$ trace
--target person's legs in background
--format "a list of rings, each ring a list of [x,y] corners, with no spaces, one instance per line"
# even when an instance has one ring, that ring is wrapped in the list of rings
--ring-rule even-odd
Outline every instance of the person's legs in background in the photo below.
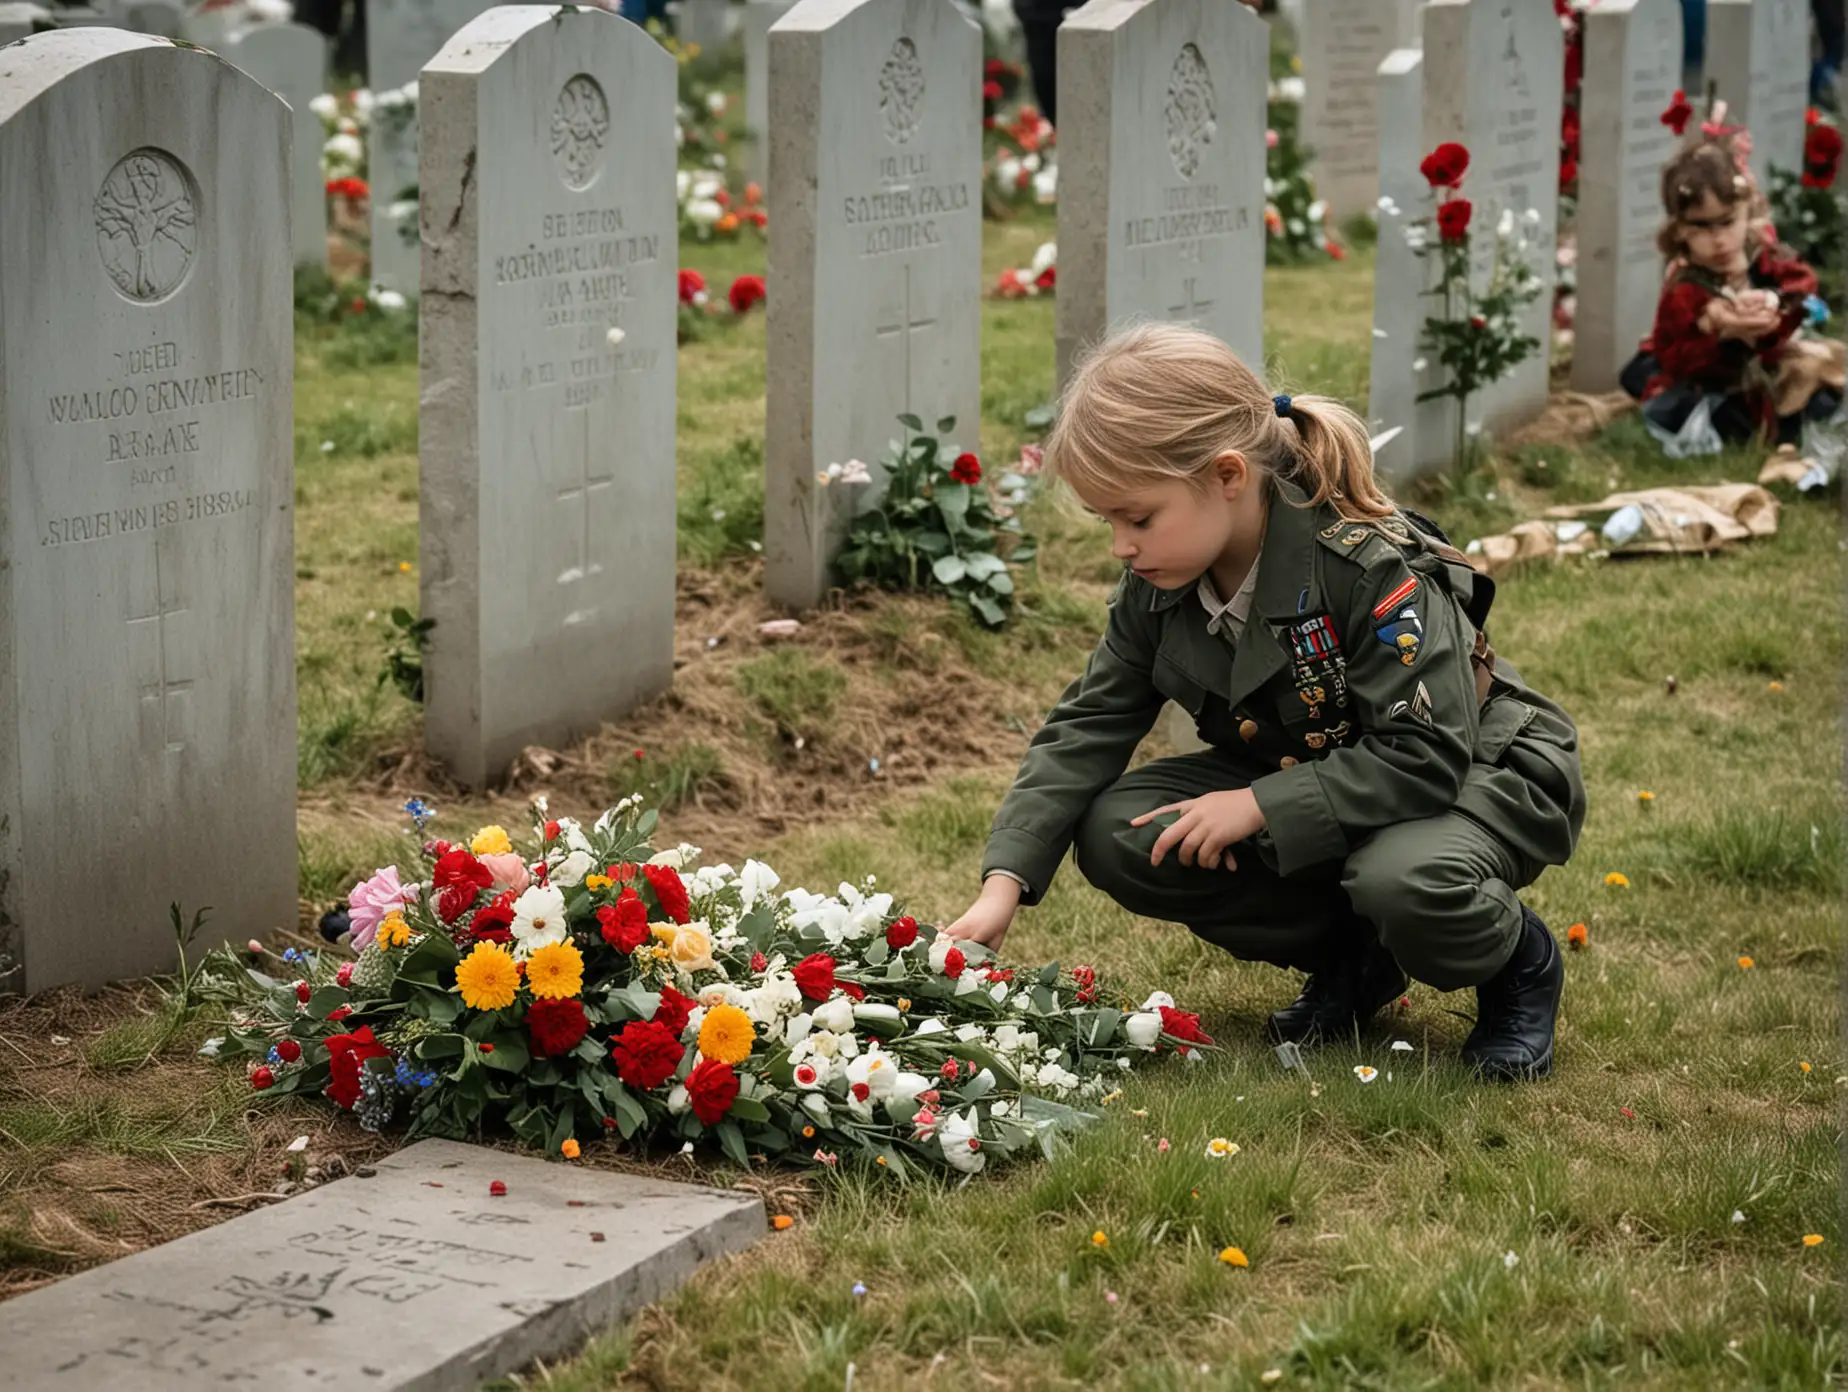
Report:
[[[1056,126],[1056,50],[1057,30],[1067,12],[1078,0],[1013,0],[1013,7],[1021,26],[1035,98],[1042,114]]]
[[[1704,65],[1706,0],[1681,0],[1684,30],[1684,89],[1696,98],[1697,108]]]

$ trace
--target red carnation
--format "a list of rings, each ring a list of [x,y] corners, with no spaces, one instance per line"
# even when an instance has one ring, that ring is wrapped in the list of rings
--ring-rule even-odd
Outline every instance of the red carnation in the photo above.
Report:
[[[1097,997],[1095,968],[1080,963],[1071,969],[1074,982],[1077,987],[1076,1000],[1081,1004],[1093,1003]]]
[[[312,989],[306,981],[298,981],[295,985],[296,994],[298,1002],[305,1005],[311,999]]]
[[[984,76],[990,78],[997,78],[1006,72],[1006,64],[1000,58],[990,58],[984,62]]]
[[[888,947],[895,951],[911,946],[918,939],[918,926],[915,919],[909,916],[904,916],[895,920],[886,930],[885,937]]]
[[[753,305],[766,298],[766,289],[763,277],[748,274],[736,277],[728,293],[728,300],[735,312],[741,315],[747,313]]]
[[[1682,135],[1693,114],[1693,108],[1687,99],[1685,91],[1677,89],[1670,104],[1661,115],[1660,122],[1670,127],[1674,134],[1678,136]]]
[[[258,1090],[266,1090],[274,1084],[275,1080],[272,1070],[266,1066],[259,1066],[250,1074],[250,1081],[253,1087]]]
[[[945,955],[943,966],[944,975],[953,979],[959,978],[966,966],[966,958],[959,948],[951,948]]]
[[[982,89],[982,97],[985,102],[999,102],[1003,95],[1001,84],[997,81],[991,79],[984,82]]]
[[[1559,177],[1561,190],[1570,188],[1578,176],[1578,166],[1576,160],[1569,157],[1562,160]]]
[[[655,1022],[670,1030],[677,1039],[683,1033],[689,1021],[691,1010],[697,1005],[697,1001],[682,994],[670,985],[664,985],[661,990],[659,1004],[653,1018]]]
[[[1804,170],[1801,182],[1806,187],[1825,189],[1831,187],[1837,175],[1843,153],[1843,137],[1836,127],[1818,123],[1809,127],[1804,150]]]
[[[828,954],[817,953],[806,957],[793,968],[792,975],[797,986],[804,996],[818,1002],[826,1001],[835,989],[835,959]]]
[[[1576,110],[1568,108],[1562,120],[1562,152],[1575,158],[1580,152],[1581,140],[1581,125],[1579,116]]]
[[[490,903],[477,910],[470,922],[469,930],[472,941],[485,941],[504,944],[512,941],[511,925],[515,916],[514,897],[511,892],[505,892]]]
[[[1211,1044],[1213,1040],[1200,1029],[1200,1018],[1198,1014],[1163,1006],[1159,1008],[1163,1033],[1183,1042],[1179,1047],[1179,1052],[1184,1055],[1189,1052],[1188,1044],[1193,1043]]]
[[[278,1055],[285,1063],[293,1063],[301,1057],[302,1051],[300,1044],[292,1039],[282,1039],[276,1046]]]
[[[706,280],[697,270],[682,268],[678,273],[678,295],[680,303],[691,305],[696,294],[706,289]]]
[[[331,1036],[324,1040],[329,1050],[331,1078],[325,1093],[341,1108],[351,1110],[360,1095],[359,1081],[362,1065],[370,1058],[388,1056],[389,1050],[375,1039],[369,1025],[351,1033]]]
[[[452,850],[441,856],[435,864],[432,875],[432,886],[438,890],[438,913],[444,922],[452,924],[475,903],[480,891],[488,888],[492,882],[491,872],[472,854],[465,850]]]
[[[650,939],[646,905],[632,887],[624,886],[616,903],[599,907],[596,912],[604,941],[614,949],[625,954],[630,954]]]
[[[555,820],[550,820],[545,823],[543,831],[544,840],[548,843],[557,839],[560,833],[560,823]]]
[[[644,865],[642,871],[653,893],[662,914],[682,925],[690,923],[690,905],[688,895],[679,874],[668,866]]]
[[[611,1043],[611,1055],[619,1077],[625,1084],[643,1090],[655,1088],[673,1076],[685,1053],[676,1031],[656,1021],[638,1021],[627,1024]]]
[[[526,1011],[526,1022],[536,1054],[542,1057],[557,1057],[568,1053],[584,1038],[588,1030],[588,1021],[581,1001],[576,999],[553,999],[541,998],[533,1001]]]
[[[845,980],[837,980],[835,984],[843,995],[857,1002],[866,1000],[866,991],[864,987],[857,983]]]
[[[1459,185],[1468,168],[1470,160],[1469,151],[1462,145],[1455,142],[1446,142],[1441,144],[1420,163],[1420,171],[1433,188],[1454,188]]]
[[[353,1009],[348,1005],[344,1004],[330,1011],[326,1017],[331,1022],[337,1022],[342,1021],[351,1015]]]
[[[958,483],[972,485],[979,483],[983,474],[978,457],[972,453],[965,452],[959,455],[952,466],[950,473],[952,480]]]
[[[693,1112],[702,1124],[710,1126],[722,1120],[739,1093],[739,1079],[731,1066],[716,1059],[704,1059],[692,1070],[685,1083]]]
[[[768,969],[768,957],[760,951],[753,953],[750,964],[752,972],[761,973]]]
[[[1436,215],[1442,240],[1451,243],[1461,242],[1466,238],[1473,209],[1469,200],[1453,199],[1441,205]]]

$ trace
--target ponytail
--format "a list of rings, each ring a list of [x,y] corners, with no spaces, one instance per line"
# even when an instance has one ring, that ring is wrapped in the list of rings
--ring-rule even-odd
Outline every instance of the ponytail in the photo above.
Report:
[[[1276,471],[1308,494],[1312,507],[1331,503],[1339,514],[1356,521],[1391,515],[1395,506],[1379,488],[1374,475],[1371,442],[1363,423],[1353,411],[1334,398],[1313,395],[1290,397],[1287,417],[1279,418],[1280,427],[1287,421],[1297,439]]]

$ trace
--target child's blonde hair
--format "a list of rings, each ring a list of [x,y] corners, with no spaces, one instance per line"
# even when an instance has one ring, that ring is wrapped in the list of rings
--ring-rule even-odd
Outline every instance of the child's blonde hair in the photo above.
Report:
[[[1313,506],[1332,503],[1341,515],[1358,520],[1388,515],[1394,507],[1375,482],[1370,441],[1363,422],[1341,401],[1318,395],[1293,396],[1284,415],[1270,391],[1224,342],[1200,330],[1173,324],[1142,324],[1115,333],[1081,357],[1062,394],[1057,419],[1044,451],[1043,472],[1076,487],[1109,497],[1179,479],[1205,491],[1221,454],[1235,451],[1256,466],[1301,487]]]

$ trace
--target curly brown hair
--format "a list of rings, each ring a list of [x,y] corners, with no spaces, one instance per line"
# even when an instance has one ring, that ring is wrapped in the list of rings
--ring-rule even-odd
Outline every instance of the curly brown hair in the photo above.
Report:
[[[1743,173],[1731,135],[1707,137],[1681,151],[1664,167],[1661,179],[1661,197],[1666,219],[1657,236],[1658,247],[1665,257],[1672,259],[1686,254],[1680,227],[1682,220],[1709,195],[1729,211],[1745,203],[1749,221],[1747,241],[1747,256],[1754,256],[1772,243],[1768,201],[1749,174]]]

